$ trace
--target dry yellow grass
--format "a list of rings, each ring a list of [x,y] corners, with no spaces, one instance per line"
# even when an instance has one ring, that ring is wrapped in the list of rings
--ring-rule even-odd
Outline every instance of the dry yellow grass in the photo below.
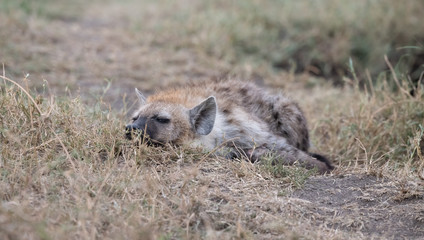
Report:
[[[315,139],[322,136],[317,147],[328,152],[336,161],[338,168],[329,177],[310,178],[309,190],[299,192],[310,173],[302,169],[250,163],[246,161],[231,161],[205,153],[200,149],[190,149],[168,146],[161,148],[141,146],[125,140],[123,136],[124,121],[116,116],[100,98],[97,107],[84,106],[78,99],[45,98],[41,96],[31,96],[29,91],[17,84],[8,84],[1,86],[1,167],[2,171],[1,192],[1,237],[7,239],[25,238],[42,239],[76,238],[89,239],[101,238],[112,239],[171,239],[175,238],[272,239],[276,237],[335,239],[397,236],[420,236],[422,220],[422,187],[419,178],[423,171],[422,146],[422,128],[408,134],[395,136],[404,146],[391,141],[389,134],[413,120],[417,109],[422,109],[422,101],[409,97],[391,103],[355,90],[345,89],[344,98],[357,97],[363,99],[323,119],[312,121]],[[345,120],[360,125],[376,136],[358,132],[358,128],[342,129]],[[394,118],[391,114],[407,111],[411,107],[417,107],[403,124],[403,117]],[[405,227],[383,219],[389,214],[405,220]],[[377,230],[366,226],[376,217],[384,225]],[[365,207],[373,213],[361,217],[348,211],[359,211]],[[385,120],[377,113],[388,109]],[[340,89],[326,98],[340,96]],[[364,105],[373,101],[372,111]],[[388,121],[391,128],[380,127]],[[338,191],[347,191],[341,197]],[[416,225],[415,231],[408,229]],[[383,211],[389,205],[391,210]],[[414,211],[405,211],[405,207]]]
[[[355,239],[418,238],[424,234],[423,184],[424,172],[423,148],[424,102],[421,85],[410,84],[408,72],[403,71],[398,61],[383,61],[388,46],[418,45],[422,35],[417,17],[423,6],[420,1],[397,2],[361,1],[357,3],[334,1],[271,2],[255,1],[172,2],[160,1],[94,2],[84,5],[59,2],[18,0],[0,2],[8,14],[0,14],[0,60],[5,66],[0,82],[0,239],[299,239]],[[137,87],[149,93],[156,89],[195,80],[202,80],[228,75],[244,80],[252,80],[288,94],[299,102],[308,118],[314,146],[317,152],[326,153],[338,167],[330,176],[311,177],[310,172],[295,168],[226,160],[201,150],[166,146],[162,148],[139,146],[123,138],[127,114],[134,106],[133,88]],[[292,58],[307,66],[313,57],[336,68],[342,65],[352,72],[343,77],[344,87],[335,88],[329,81],[294,71],[278,71],[269,66],[278,61],[293,46]],[[352,66],[348,61],[353,45],[368,53],[368,65],[354,56]],[[366,45],[353,41],[358,32],[363,32]],[[277,42],[280,29],[287,29],[287,37]],[[312,39],[320,40],[306,47],[301,44]],[[301,62],[302,52],[295,49],[306,49],[306,60]],[[368,79],[365,68],[373,72]],[[316,53],[324,48],[325,56]]]

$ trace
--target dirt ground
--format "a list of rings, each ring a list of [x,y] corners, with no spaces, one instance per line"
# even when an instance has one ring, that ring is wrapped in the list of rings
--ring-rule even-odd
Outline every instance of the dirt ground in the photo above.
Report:
[[[152,29],[137,33],[132,29],[136,27],[131,22],[131,17],[126,15],[130,9],[124,8],[118,3],[112,3],[101,7],[88,5],[78,17],[72,18],[56,19],[48,22],[34,20],[26,26],[16,25],[19,29],[5,30],[8,41],[13,42],[13,47],[19,57],[6,58],[6,72],[17,78],[23,78],[27,72],[32,80],[31,85],[41,89],[44,83],[41,79],[46,79],[51,89],[57,94],[63,94],[69,90],[74,95],[81,95],[84,99],[92,102],[102,94],[107,82],[111,82],[113,87],[108,90],[105,97],[116,109],[122,108],[123,96],[128,94],[132,101],[134,97],[134,86],[148,94],[166,85],[213,77],[218,77],[229,72],[229,67],[225,64],[202,55],[190,49],[184,49],[180,50],[167,47],[167,39],[156,36]],[[161,17],[154,15],[145,17],[147,22],[154,21]],[[25,67],[32,64],[31,68]],[[26,64],[20,64],[23,60]]]
[[[103,100],[110,103],[115,110],[120,110],[126,103],[131,105],[135,99],[132,88],[137,87],[148,94],[164,86],[195,80],[214,78],[234,73],[266,84],[285,85],[274,80],[283,77],[283,72],[271,76],[266,73],[259,74],[248,66],[233,69],[229,63],[205,56],[201,52],[190,49],[165,48],[168,39],[155,36],[153,32],[147,30],[141,34],[130,31],[131,23],[125,9],[118,5],[110,4],[100,8],[96,5],[87,7],[79,17],[73,18],[56,19],[48,22],[32,21],[26,26],[19,26],[7,33],[19,57],[6,59],[6,72],[18,78],[29,72],[32,86],[40,90],[44,83],[41,79],[46,79],[52,91],[56,94],[82,95],[91,105],[103,92],[109,80],[112,84],[104,96]],[[310,177],[303,187],[285,192],[279,191],[287,186],[280,183],[278,178],[271,179],[260,176],[250,176],[246,179],[233,174],[237,172],[231,162],[218,161],[201,164],[194,179],[203,187],[206,201],[198,204],[197,217],[203,223],[198,226],[208,226],[217,231],[225,231],[241,224],[248,230],[254,239],[278,239],[279,233],[291,231],[293,239],[297,239],[302,230],[302,226],[309,228],[313,227],[335,238],[364,239],[424,239],[424,196],[423,185],[411,181],[382,178],[336,170],[332,175]],[[39,66],[33,71],[26,69],[22,61]],[[145,17],[147,21],[154,21],[161,17],[153,14]],[[283,222],[276,223],[274,219],[281,219],[282,214],[287,216]],[[174,165],[167,167],[178,169],[182,166]],[[310,238],[323,238],[319,234]],[[297,88],[292,93],[303,91]],[[175,184],[182,182],[175,178]],[[221,219],[233,219],[233,221],[225,221]]]
[[[323,222],[327,227],[355,232],[365,238],[408,239],[418,239],[424,236],[424,215],[423,192],[418,190],[417,186],[405,186],[409,183],[400,183],[377,178],[373,176],[357,175],[346,174],[332,177],[314,177],[308,180],[308,183],[301,190],[293,192],[292,197],[298,200],[300,205],[314,211],[307,214],[319,223]],[[326,223],[330,217],[331,221]]]

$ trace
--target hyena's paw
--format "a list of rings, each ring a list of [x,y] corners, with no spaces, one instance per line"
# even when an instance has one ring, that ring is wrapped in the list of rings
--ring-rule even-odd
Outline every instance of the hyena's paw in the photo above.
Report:
[[[311,156],[321,162],[325,163],[329,171],[330,171],[334,169],[334,167],[331,162],[328,158],[322,155],[314,153],[309,153],[310,155]]]
[[[253,163],[260,159],[265,153],[269,152],[269,150],[267,149],[261,149],[255,148],[257,149],[235,149],[224,154],[225,158],[230,159],[246,159],[246,158],[251,162]]]
[[[311,163],[312,164],[306,164],[305,167],[309,169],[313,169],[316,168],[320,174],[330,173],[333,168],[331,165],[330,167],[324,162],[322,162],[318,160],[314,159],[313,160]]]
[[[294,156],[289,154],[287,155],[283,158],[286,163],[291,164],[298,165],[303,167],[307,169],[315,169],[319,172],[317,173],[323,174],[331,172],[332,168],[331,164],[328,166],[326,162],[322,161],[319,160],[303,152],[299,152],[295,158]]]
[[[299,154],[297,155],[299,156],[295,157],[294,156],[289,154],[285,154],[282,158],[284,162],[284,164],[301,166],[307,169],[316,169],[318,173],[323,174],[331,172],[332,168],[332,166],[327,166],[327,163],[316,159],[307,154],[302,152],[304,154]]]

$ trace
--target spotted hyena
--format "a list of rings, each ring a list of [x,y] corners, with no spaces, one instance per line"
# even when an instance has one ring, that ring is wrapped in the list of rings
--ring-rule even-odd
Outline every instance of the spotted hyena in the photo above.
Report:
[[[201,146],[210,150],[217,148],[228,149],[227,156],[234,157],[246,156],[253,161],[257,160],[263,155],[272,151],[283,164],[298,164],[308,168],[316,168],[321,172],[327,172],[333,168],[328,160],[321,155],[308,153],[310,145],[306,119],[298,105],[293,101],[281,94],[273,94],[251,83],[232,80],[224,80],[191,84],[187,86],[159,92],[146,98],[136,89],[137,94],[142,105],[135,113],[130,124],[126,126],[126,135],[129,139],[136,132],[156,143],[168,143],[179,145]]]

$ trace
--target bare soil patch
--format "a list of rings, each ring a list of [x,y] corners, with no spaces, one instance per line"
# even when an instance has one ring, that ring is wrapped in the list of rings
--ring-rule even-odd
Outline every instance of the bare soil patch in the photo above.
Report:
[[[330,177],[311,177],[303,189],[293,192],[292,197],[298,198],[306,201],[301,204],[311,209],[310,217],[316,219],[317,223],[323,223],[329,228],[342,230],[354,233],[366,238],[403,239],[421,239],[424,235],[424,203],[422,186],[411,183],[392,181],[385,179],[377,179],[376,177],[367,175],[342,175]]]

